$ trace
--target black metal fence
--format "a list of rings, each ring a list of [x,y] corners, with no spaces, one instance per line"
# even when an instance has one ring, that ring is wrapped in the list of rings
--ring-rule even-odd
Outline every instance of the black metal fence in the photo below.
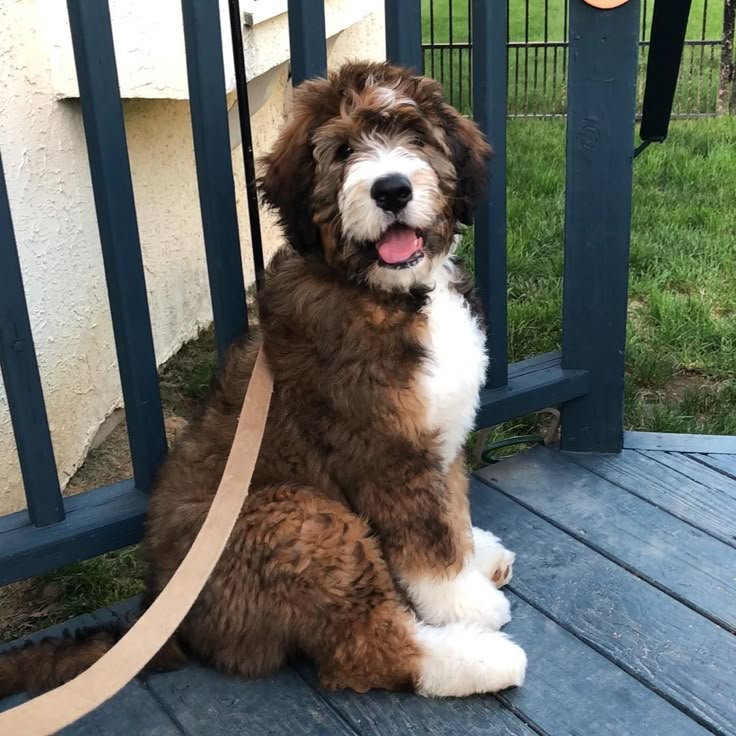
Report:
[[[567,88],[569,33],[569,0],[507,0],[508,108],[510,117],[558,117],[567,114]],[[694,0],[673,111],[674,118],[691,118],[736,112],[736,66],[733,43],[735,0]],[[449,100],[456,106],[467,111],[472,108],[472,47],[473,29],[471,0],[423,0],[422,7],[424,72],[443,82]],[[637,109],[641,109],[649,46],[654,0],[641,0],[639,79]]]

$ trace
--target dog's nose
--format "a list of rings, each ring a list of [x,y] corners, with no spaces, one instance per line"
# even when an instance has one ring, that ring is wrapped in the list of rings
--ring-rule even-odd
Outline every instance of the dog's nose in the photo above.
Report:
[[[413,197],[411,184],[408,178],[402,174],[391,174],[377,179],[371,187],[371,196],[379,207],[386,211],[397,213],[405,207]]]

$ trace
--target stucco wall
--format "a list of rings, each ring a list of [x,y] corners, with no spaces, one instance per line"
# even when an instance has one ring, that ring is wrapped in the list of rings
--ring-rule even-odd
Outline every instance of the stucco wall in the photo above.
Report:
[[[0,142],[33,329],[61,483],[65,484],[83,459],[103,420],[122,403],[80,110],[68,77],[69,41],[59,34],[59,0],[0,0]],[[133,65],[135,73],[130,77],[127,49],[143,42],[125,36],[136,31],[129,11],[130,1],[113,0],[111,6],[124,103],[125,118],[157,358],[160,364],[211,320],[188,105],[179,77],[184,67],[183,49],[173,34],[163,75],[150,63]],[[250,76],[249,94],[253,107],[254,148],[257,154],[266,152],[289,111],[290,89],[283,47],[287,20],[281,14],[246,32],[246,54]],[[334,67],[347,58],[384,58],[382,1],[361,0],[359,12],[355,0],[327,0],[328,63]],[[5,394],[0,383],[0,514],[25,507]],[[235,135],[233,157],[246,278],[252,280],[241,150]],[[262,213],[264,242],[269,254],[281,240],[269,214]],[[229,95],[232,130],[237,129],[234,94]],[[159,12],[153,16],[171,24],[173,17]],[[160,47],[166,34],[152,34]],[[142,99],[142,89],[156,91]]]

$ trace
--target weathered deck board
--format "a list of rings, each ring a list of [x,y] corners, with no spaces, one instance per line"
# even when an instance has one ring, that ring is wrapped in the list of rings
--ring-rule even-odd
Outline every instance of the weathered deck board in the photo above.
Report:
[[[327,692],[320,690],[315,670],[308,662],[301,662],[296,666],[304,680],[318,691],[325,702],[358,732],[367,736],[408,736],[458,734],[470,736],[486,736],[490,733],[506,736],[530,736],[535,732],[491,695],[466,698],[438,699],[420,698],[408,693],[397,693],[377,691],[361,694],[349,691]]]
[[[732,546],[736,546],[734,523],[736,516],[736,500],[712,489],[633,450],[626,450],[619,456],[587,455],[576,454],[568,456],[572,461],[649,502],[669,513]]]
[[[650,736],[688,736],[697,734],[705,736],[708,732],[631,676],[516,596],[512,596],[513,621],[505,630],[528,651],[529,669],[525,686],[499,695],[499,699],[539,732],[550,734],[580,733],[613,736],[640,733]],[[490,734],[531,734],[531,730],[490,696],[443,701],[419,699],[407,694],[373,693],[362,695],[346,692],[322,694],[326,700],[363,734],[378,736],[466,734],[470,736],[486,736]],[[311,667],[307,665],[300,669],[316,687],[316,678]]]
[[[163,711],[156,700],[147,690],[144,684],[136,680],[127,685],[120,693],[81,720],[59,732],[59,736],[181,736],[184,732],[178,728],[172,719]],[[27,700],[27,696],[14,696],[0,702],[0,713]]]
[[[736,708],[733,673],[736,669],[736,637],[588,547],[491,487],[475,480],[472,493],[475,522],[498,533],[518,555],[511,589],[544,613],[702,723],[719,733],[736,733]],[[555,485],[549,485],[548,493],[555,493]]]
[[[651,504],[594,474],[583,471],[565,456],[541,448],[526,453],[511,463],[503,462],[489,466],[478,473],[480,477],[585,544],[597,550],[707,615],[731,631],[736,632],[736,550],[688,524],[659,510]]]
[[[526,649],[529,659],[527,680],[525,687],[500,694],[500,699],[545,732],[552,734],[584,733],[588,734],[618,736],[637,733],[666,736],[708,733],[679,710],[603,656],[595,651],[529,604],[510,592],[514,617],[505,630]]]
[[[662,433],[630,431],[625,432],[624,447],[628,449],[662,451],[684,453],[702,453],[736,455],[736,437],[717,435],[698,435],[671,433]]]
[[[286,668],[270,678],[251,680],[227,676],[195,665],[180,671],[155,675],[147,678],[147,686],[165,710],[175,715],[178,724],[188,736],[229,736],[237,734],[252,736],[271,736],[275,734],[288,734],[292,736],[320,736],[326,733],[342,736],[352,736],[358,732],[345,723],[315,691],[291,668]]]
[[[734,563],[736,551],[719,538],[734,532],[736,516],[731,513],[736,483],[736,461],[731,456],[631,451],[617,457],[562,455],[539,448],[482,471],[485,480],[473,480],[473,522],[500,534],[518,556],[509,591],[514,617],[506,631],[528,650],[529,670],[525,687],[486,697],[426,700],[406,693],[327,693],[320,690],[312,666],[303,662],[261,681],[229,677],[192,665],[178,672],[153,675],[132,683],[103,707],[62,733],[66,736],[138,736],[322,735],[428,736],[506,734],[510,736],[695,736],[736,734],[736,637],[724,627],[734,627]],[[114,619],[131,620],[139,601],[132,599],[35,634],[35,638]],[[0,702],[0,711],[24,700],[21,696]]]
[[[720,473],[732,479],[736,479],[736,457],[728,455],[719,455],[693,454],[692,457],[698,461],[716,470]]]
[[[699,461],[698,456],[691,456],[678,453],[672,453],[648,451],[638,451],[643,455],[682,474],[706,487],[711,491],[716,491],[736,500],[736,480],[723,472]],[[713,458],[721,458],[722,461],[727,460],[729,456],[717,455]],[[736,533],[736,523],[733,529]]]

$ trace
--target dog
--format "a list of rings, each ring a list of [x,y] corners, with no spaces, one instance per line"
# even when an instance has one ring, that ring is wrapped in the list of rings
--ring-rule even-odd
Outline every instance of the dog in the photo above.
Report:
[[[150,501],[143,546],[148,572],[146,600],[160,593],[187,552],[204,519],[223,472],[257,350],[262,345],[274,376],[274,392],[265,434],[249,496],[218,566],[175,636],[158,655],[156,667],[169,668],[190,657],[226,673],[257,677],[275,672],[293,655],[305,655],[316,664],[324,688],[411,690],[426,696],[466,696],[523,684],[526,654],[499,629],[511,619],[508,601],[499,588],[510,579],[514,557],[491,533],[471,527],[463,444],[474,419],[488,362],[482,321],[474,302],[471,281],[451,255],[459,229],[471,222],[474,205],[483,192],[491,149],[476,125],[444,102],[439,83],[390,64],[353,62],[325,78],[306,81],[295,91],[293,114],[264,163],[259,184],[265,202],[277,212],[287,243],[273,256],[259,300],[259,332],[232,348],[206,407],[165,461]],[[93,631],[17,650],[0,658],[0,694],[54,687],[85,669],[111,647],[121,631]]]

